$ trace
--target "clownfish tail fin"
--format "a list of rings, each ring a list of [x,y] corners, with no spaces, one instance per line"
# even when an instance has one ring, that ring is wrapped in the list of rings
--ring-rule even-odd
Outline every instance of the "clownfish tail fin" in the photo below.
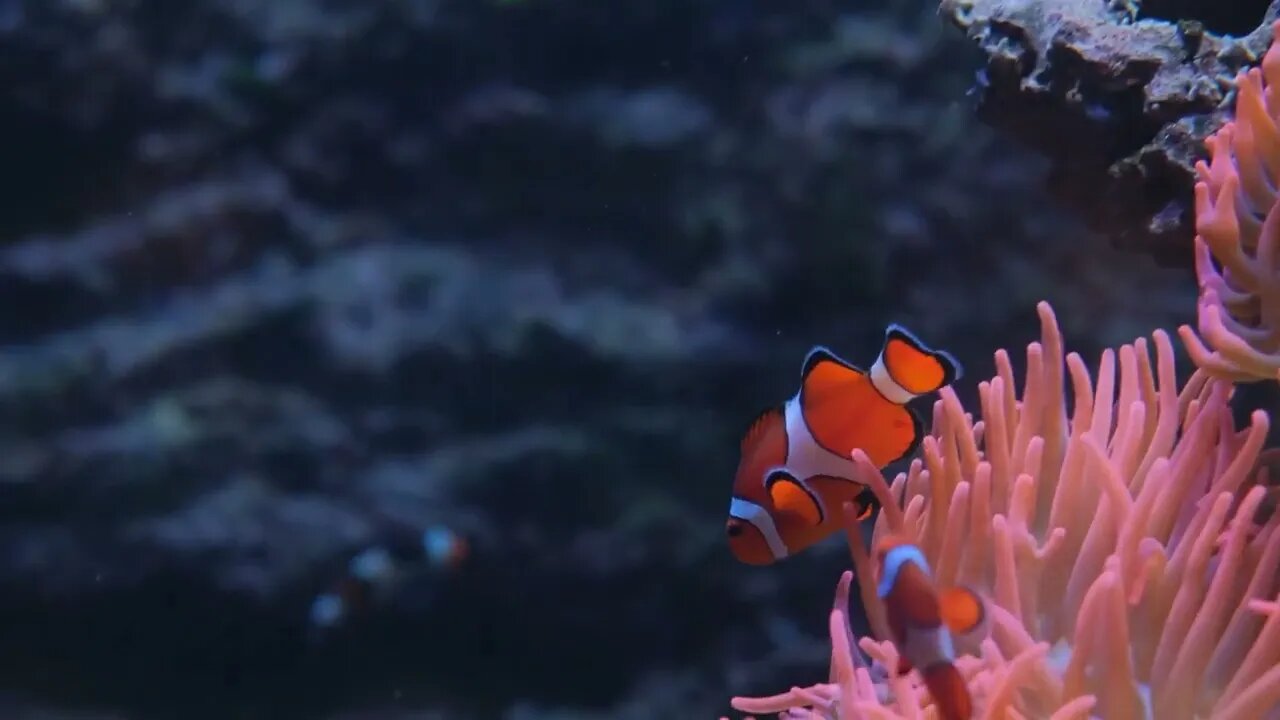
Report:
[[[930,348],[911,332],[901,325],[891,324],[886,331],[884,344],[877,364],[882,366],[894,384],[907,394],[913,396],[931,393],[956,381],[963,375],[963,369],[959,362],[948,352]]]
[[[947,661],[930,666],[921,672],[925,684],[932,696],[940,718],[944,720],[970,720],[973,713],[971,697],[966,683],[956,667]]]

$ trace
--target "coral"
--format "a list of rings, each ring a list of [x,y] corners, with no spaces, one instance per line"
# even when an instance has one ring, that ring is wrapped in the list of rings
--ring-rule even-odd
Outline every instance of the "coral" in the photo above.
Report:
[[[1206,141],[1211,160],[1197,163],[1195,255],[1199,287],[1198,326],[1203,340],[1188,327],[1180,328],[1181,335],[1195,363],[1220,377],[1242,381],[1275,379],[1280,371],[1280,254],[1280,222],[1274,178],[1280,178],[1280,101],[1276,89],[1280,80],[1280,46],[1272,44],[1259,67],[1240,74],[1237,79],[1236,117]],[[1280,22],[1275,22],[1272,32],[1280,36]]]
[[[997,375],[980,386],[982,419],[967,414],[949,388],[934,405],[933,432],[922,442],[923,454],[889,486],[858,451],[853,455],[886,508],[876,521],[873,538],[902,531],[914,536],[943,584],[966,583],[987,595],[991,632],[977,647],[958,647],[957,667],[967,678],[979,717],[1222,719],[1259,718],[1280,707],[1280,587],[1280,515],[1257,517],[1266,492],[1252,482],[1270,419],[1260,410],[1242,432],[1233,427],[1229,407],[1231,383],[1198,370],[1178,392],[1172,341],[1163,331],[1102,354],[1095,381],[1075,352],[1065,356],[1056,318],[1047,303],[1040,303],[1041,340],[1027,346],[1027,375],[1018,394],[1009,354],[996,352]],[[844,612],[853,577],[846,572],[839,584],[830,626],[833,645],[831,682],[769,698],[734,698],[733,707],[748,713],[784,712],[789,717],[848,718],[916,717],[930,702],[915,673],[889,680],[885,669],[896,666],[894,643],[862,637],[855,650]],[[848,534],[860,591],[876,636],[888,637],[863,538],[851,527]],[[1070,415],[1065,377],[1070,377]]]
[[[1049,157],[1054,164],[1049,185],[1056,196],[1119,247],[1146,252],[1165,265],[1189,265],[1188,243],[1194,233],[1190,191],[1195,181],[1194,163],[1203,156],[1202,141],[1228,118],[1230,79],[1262,54],[1270,40],[1269,22],[1275,18],[1280,4],[1264,0],[1230,3],[1202,0],[1184,2],[1079,0],[942,0],[940,14],[965,32],[987,57],[976,88],[979,115],[990,124]]]

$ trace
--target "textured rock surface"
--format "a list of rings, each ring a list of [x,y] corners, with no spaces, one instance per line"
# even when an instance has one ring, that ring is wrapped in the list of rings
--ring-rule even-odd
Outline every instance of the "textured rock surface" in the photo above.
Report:
[[[978,78],[979,115],[991,125],[1051,158],[1051,191],[1097,231],[1110,237],[1119,247],[1148,253],[1164,265],[1190,266],[1193,223],[1191,200],[1195,161],[1204,156],[1203,140],[1221,125],[1230,109],[1227,102],[1236,73],[1256,63],[1270,43],[1270,24],[1280,11],[1280,3],[1255,0],[1227,3],[1214,0],[1155,1],[1101,0],[942,0],[941,14],[964,31],[986,54],[986,65]]]
[[[0,0],[0,551],[0,687],[36,701],[103,709],[131,718],[506,717],[713,717],[730,697],[822,671],[826,630],[817,619],[842,562],[838,546],[764,573],[732,565],[719,537],[739,431],[756,410],[792,391],[802,352],[818,341],[858,358],[873,352],[886,321],[898,319],[987,375],[992,347],[1031,336],[1034,300],[1052,300],[1074,347],[1089,350],[1184,320],[1195,301],[1191,280],[1114,256],[1037,196],[1039,166],[978,125],[962,101],[976,60],[924,4],[743,3],[738,0],[644,0],[593,10],[579,2],[235,0],[139,1]],[[314,644],[305,629],[308,603],[355,552],[391,533],[446,521],[476,539],[474,562],[446,583],[416,583],[351,631]]]

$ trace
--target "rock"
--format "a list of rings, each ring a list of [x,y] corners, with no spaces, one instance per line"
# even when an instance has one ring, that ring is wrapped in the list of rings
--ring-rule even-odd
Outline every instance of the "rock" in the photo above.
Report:
[[[1226,4],[1215,2],[1095,2],[1091,0],[942,0],[941,15],[965,32],[987,57],[976,86],[980,118],[1047,157],[1052,163],[1050,190],[1094,230],[1108,236],[1118,247],[1148,254],[1164,265],[1191,266],[1193,163],[1206,156],[1202,144],[1230,115],[1229,97],[1236,74],[1256,63],[1270,43],[1271,23],[1280,13],[1280,4],[1263,0]]]

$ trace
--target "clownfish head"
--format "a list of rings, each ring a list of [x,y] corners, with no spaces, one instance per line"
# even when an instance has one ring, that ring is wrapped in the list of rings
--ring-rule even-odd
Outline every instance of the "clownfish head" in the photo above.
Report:
[[[735,475],[733,489],[725,531],[731,551],[740,562],[753,565],[768,565],[791,554],[783,538],[782,520],[769,491],[769,474],[785,462],[787,453],[787,438],[783,408],[775,406],[761,412],[751,424],[742,439],[740,461]]]
[[[879,539],[872,551],[873,563],[883,593],[887,593],[888,587],[893,585],[897,578],[899,570],[906,565],[915,565],[922,571],[925,577],[931,577],[931,569],[923,554],[909,537],[890,533]]]
[[[731,552],[738,561],[752,565],[769,565],[788,556],[790,552],[782,537],[782,533],[770,509],[746,499],[734,497],[731,502],[730,510],[725,529]]]

